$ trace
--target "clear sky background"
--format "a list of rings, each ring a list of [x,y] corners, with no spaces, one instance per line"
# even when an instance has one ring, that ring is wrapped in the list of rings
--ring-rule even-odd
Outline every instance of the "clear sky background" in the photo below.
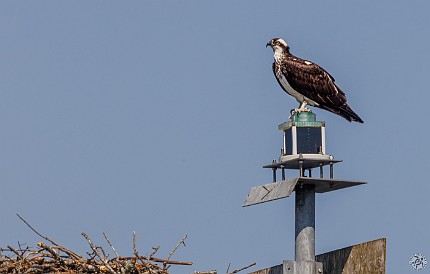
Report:
[[[317,195],[316,251],[321,253],[387,236],[387,273],[416,273],[407,262],[414,253],[421,253],[430,259],[429,180],[429,87],[430,1],[169,1],[0,1],[0,8],[0,202],[0,246],[17,245],[18,241],[35,247],[39,238],[15,216],[19,213],[42,233],[80,253],[90,250],[80,233],[84,231],[98,244],[104,244],[102,232],[107,233],[122,256],[132,255],[132,231],[137,232],[137,244],[141,254],[149,254],[154,246],[160,245],[158,257],[165,257],[184,235],[188,235],[187,246],[179,249],[171,259],[195,262],[192,266],[171,267],[172,273],[182,274],[213,269],[224,272],[230,261],[232,270],[257,261],[255,270],[281,263],[285,259],[294,259],[294,197],[247,208],[241,207],[250,187],[271,182],[271,171],[260,168],[279,156],[283,138],[276,126],[287,120],[289,110],[298,106],[297,102],[281,90],[272,73],[273,52],[265,44],[272,37],[283,37],[289,44],[293,54],[317,63],[330,72],[347,95],[351,107],[365,120],[364,124],[351,123],[326,111],[314,109],[318,119],[327,122],[327,152],[345,161],[335,167],[335,178],[368,181],[368,185]],[[430,273],[429,267],[420,273]]]

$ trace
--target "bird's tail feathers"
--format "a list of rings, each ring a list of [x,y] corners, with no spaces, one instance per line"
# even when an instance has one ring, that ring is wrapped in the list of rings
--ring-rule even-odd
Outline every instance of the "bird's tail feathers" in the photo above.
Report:
[[[339,107],[329,108],[325,107],[325,109],[329,111],[337,114],[341,116],[347,120],[351,122],[365,123],[364,122],[352,109],[351,109],[347,103],[346,102],[343,106]]]

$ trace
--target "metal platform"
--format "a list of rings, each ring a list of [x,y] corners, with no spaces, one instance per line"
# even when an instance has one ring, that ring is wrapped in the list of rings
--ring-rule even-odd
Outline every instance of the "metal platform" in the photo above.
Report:
[[[365,184],[368,182],[356,181],[350,181],[334,179],[315,178],[303,177],[297,177],[295,178],[289,179],[278,182],[263,185],[259,186],[253,187],[249,193],[243,205],[243,207],[249,206],[283,198],[289,197],[294,190],[298,187],[305,185],[311,185],[315,186],[315,193],[324,193],[336,190],[355,186]]]
[[[281,156],[278,162],[263,166],[263,168],[281,168],[283,167],[287,169],[300,169],[300,163],[302,163],[303,169],[308,169],[315,168],[332,164],[342,162],[342,160],[335,160],[332,155],[312,154],[297,154],[295,155],[287,155]]]

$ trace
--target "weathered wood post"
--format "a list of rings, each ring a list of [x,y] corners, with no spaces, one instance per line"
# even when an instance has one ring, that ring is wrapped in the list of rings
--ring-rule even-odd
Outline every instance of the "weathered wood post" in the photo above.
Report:
[[[367,182],[339,180],[333,179],[333,165],[341,161],[335,160],[333,156],[326,154],[325,135],[325,122],[316,121],[316,115],[310,112],[300,112],[292,115],[287,122],[283,123],[277,127],[283,132],[283,147],[278,161],[274,160],[270,165],[263,166],[273,170],[273,183],[257,186],[252,188],[243,206],[248,206],[288,197],[295,191],[295,261],[284,261],[282,265],[261,270],[253,273],[288,274],[323,274],[323,263],[315,261],[315,193],[323,193],[363,184]],[[299,176],[291,179],[285,179],[285,170],[299,170]],[[282,178],[281,182],[276,182],[276,173],[278,169],[282,169]],[[319,178],[312,178],[312,171],[315,167],[319,169]],[[329,166],[329,178],[324,178],[324,166]],[[324,260],[333,264],[333,260]],[[307,177],[305,171],[309,171]]]

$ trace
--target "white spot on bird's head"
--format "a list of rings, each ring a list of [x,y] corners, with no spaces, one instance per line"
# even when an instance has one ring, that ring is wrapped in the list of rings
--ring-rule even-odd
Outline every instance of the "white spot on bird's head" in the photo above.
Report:
[[[276,50],[280,50],[284,51],[289,52],[289,47],[287,43],[281,38],[273,38],[266,44],[266,48],[267,46],[271,46],[274,51]]]
[[[281,38],[277,38],[278,43],[284,45],[285,48],[289,48],[288,44]]]
[[[266,45],[266,47],[269,46],[271,47],[274,53],[275,62],[280,63],[281,61],[285,56],[285,54],[289,53],[289,47],[288,45],[283,39],[279,38],[272,38]]]

